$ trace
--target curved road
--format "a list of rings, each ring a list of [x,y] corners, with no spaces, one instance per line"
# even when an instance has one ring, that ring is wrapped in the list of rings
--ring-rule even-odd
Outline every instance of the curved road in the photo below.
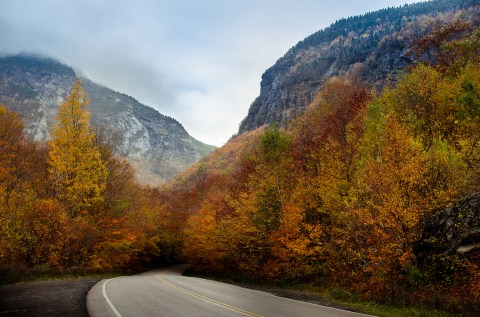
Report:
[[[150,316],[251,316],[310,316],[335,317],[340,316],[349,317],[366,315],[279,297],[269,294],[232,285],[199,278],[187,277],[181,275],[187,266],[177,266],[164,270],[155,270],[139,275],[102,280],[91,289],[87,297],[87,306],[91,317]]]

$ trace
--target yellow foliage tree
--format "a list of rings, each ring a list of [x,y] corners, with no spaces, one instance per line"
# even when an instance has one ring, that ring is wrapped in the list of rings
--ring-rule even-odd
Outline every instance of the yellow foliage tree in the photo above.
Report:
[[[50,143],[49,161],[50,165],[49,171],[55,192],[58,198],[67,205],[71,216],[75,217],[82,213],[88,212],[103,202],[103,194],[106,187],[107,170],[105,162],[101,158],[101,154],[95,143],[95,135],[89,125],[90,114],[87,108],[88,102],[87,94],[83,91],[80,80],[73,84],[71,94],[60,107],[52,131],[52,139]]]

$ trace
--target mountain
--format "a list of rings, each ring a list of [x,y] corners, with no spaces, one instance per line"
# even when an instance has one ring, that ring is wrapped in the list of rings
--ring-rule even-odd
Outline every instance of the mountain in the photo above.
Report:
[[[446,311],[459,315],[480,316],[479,276],[480,224],[480,48],[479,8],[473,6],[457,9],[462,2],[435,1],[419,5],[387,10],[368,15],[365,33],[358,29],[362,16],[343,23],[344,34],[367,34],[358,38],[344,38],[339,28],[316,44],[318,33],[301,43],[264,74],[261,93],[244,124],[244,131],[162,187],[158,195],[164,222],[160,241],[168,256],[188,261],[196,271],[228,275],[249,276],[257,280],[321,283],[381,302]],[[285,130],[277,125],[254,127],[274,121],[286,124]],[[301,112],[310,95],[317,93],[305,112]],[[442,12],[430,13],[432,3]],[[378,28],[378,38],[368,42],[375,34],[375,24]],[[287,124],[297,113],[302,113]]]
[[[214,147],[205,144],[191,137],[178,121],[162,114],[129,96],[99,85],[86,78],[81,78],[83,86],[89,97],[92,124],[101,132],[116,140],[117,154],[127,157],[138,172],[139,180],[145,183],[155,183],[171,178],[212,151]],[[79,77],[72,68],[52,59],[28,55],[0,57],[0,102],[12,110],[19,112],[24,119],[27,133],[36,140],[43,141],[49,139],[49,130],[59,106],[65,99],[73,82]]]
[[[292,48],[262,75],[260,95],[253,102],[246,117],[240,125],[239,133],[243,133],[274,122],[284,125],[297,116],[310,104],[319,90],[328,79],[334,76],[351,73],[378,89],[382,88],[387,77],[408,67],[414,60],[414,56],[410,55],[408,49],[415,40],[430,32],[433,28],[447,24],[454,20],[465,20],[476,26],[480,24],[479,0],[437,0],[407,5],[396,8],[389,8],[363,15],[340,20],[328,27],[309,36]]]

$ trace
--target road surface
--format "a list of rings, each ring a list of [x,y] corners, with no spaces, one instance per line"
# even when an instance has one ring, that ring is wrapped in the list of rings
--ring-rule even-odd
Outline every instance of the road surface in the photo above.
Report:
[[[207,317],[220,316],[274,316],[278,317],[287,316],[356,317],[366,315],[279,297],[267,293],[200,278],[181,276],[186,266],[178,266],[168,269],[151,271],[140,275],[121,277],[100,281],[90,291],[87,297],[87,306],[91,317],[164,316],[203,316]]]

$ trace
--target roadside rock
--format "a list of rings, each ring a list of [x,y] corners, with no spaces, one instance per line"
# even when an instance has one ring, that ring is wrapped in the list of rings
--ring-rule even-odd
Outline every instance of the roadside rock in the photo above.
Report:
[[[414,250],[414,252],[420,264],[433,255],[440,254],[451,255],[463,255],[470,258],[480,254],[480,193],[476,193],[472,195],[464,198],[453,205],[430,216],[426,223],[422,236]]]

